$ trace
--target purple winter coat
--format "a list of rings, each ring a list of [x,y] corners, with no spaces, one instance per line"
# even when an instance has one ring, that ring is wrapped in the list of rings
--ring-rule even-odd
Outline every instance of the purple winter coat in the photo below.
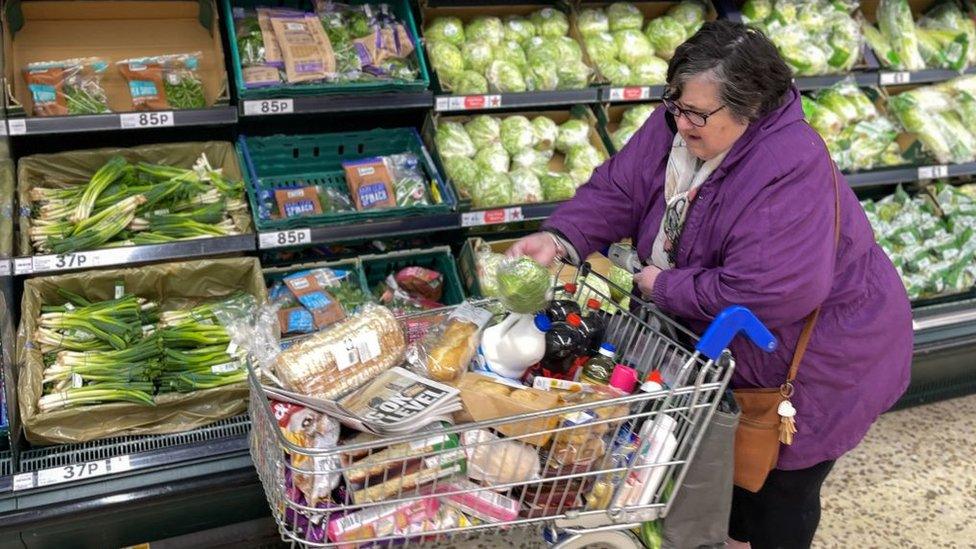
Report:
[[[795,383],[796,436],[792,446],[782,446],[778,469],[803,469],[836,458],[856,446],[879,415],[894,404],[908,386],[913,342],[910,304],[898,273],[873,237],[872,229],[855,195],[840,175],[842,237],[835,253],[833,232],[835,204],[831,171],[832,163],[818,134],[804,121],[799,92],[792,88],[783,106],[749,126],[714,173],[704,182],[688,214],[680,240],[675,268],[659,274],[653,289],[653,302],[700,334],[719,311],[734,303],[748,307],[771,329],[781,345],[769,355],[739,336],[730,347],[737,362],[732,387],[777,387],[784,382],[805,317],[820,304],[823,308]],[[663,191],[667,159],[674,136],[660,107],[620,152],[596,170],[589,182],[551,216],[545,227],[560,231],[583,257],[621,239],[632,238],[642,259],[648,258],[664,212]]]

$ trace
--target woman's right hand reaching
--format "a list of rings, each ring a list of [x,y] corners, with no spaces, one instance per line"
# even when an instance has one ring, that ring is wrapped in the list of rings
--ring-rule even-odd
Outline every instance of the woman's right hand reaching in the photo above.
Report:
[[[556,239],[550,233],[542,232],[538,232],[524,237],[511,246],[506,253],[510,257],[527,256],[544,266],[550,266],[556,258],[565,256],[565,251],[557,243]]]

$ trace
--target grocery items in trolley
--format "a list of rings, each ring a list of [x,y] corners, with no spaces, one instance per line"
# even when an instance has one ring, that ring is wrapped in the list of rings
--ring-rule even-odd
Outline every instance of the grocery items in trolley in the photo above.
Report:
[[[497,116],[484,114],[472,116],[437,116],[429,121],[426,133],[434,144],[443,172],[454,185],[462,199],[470,199],[472,207],[479,208],[566,200],[574,196],[577,188],[588,181],[594,169],[604,162],[609,156],[591,118],[584,110],[513,113]]]
[[[22,418],[28,439],[36,443],[82,442],[113,435],[179,432],[241,413],[247,389],[239,349],[232,341],[225,326],[231,318],[250,317],[266,295],[257,260],[250,258],[195,261],[116,270],[84,272],[29,279],[25,282],[17,349],[20,372],[18,390]]]
[[[695,34],[707,18],[714,17],[706,3],[698,0],[683,0],[672,7],[652,2],[618,2],[600,5],[587,4],[582,6],[574,21],[582,37],[586,51],[602,77],[613,85],[632,86],[663,85],[666,81],[668,64],[677,46]]]
[[[121,149],[100,149],[28,156],[20,160],[18,168],[18,196],[22,205],[20,247],[22,254],[45,253],[61,254],[110,247],[168,243],[181,240],[238,235],[252,231],[239,168],[231,143],[206,142],[155,145]]]
[[[515,93],[586,88],[593,79],[593,70],[587,63],[580,45],[570,32],[569,18],[565,12],[551,6],[521,5],[523,6],[429,7],[424,8],[425,23],[423,32],[426,52],[437,77],[441,90],[457,94]]]
[[[330,543],[342,546],[406,538],[433,541],[483,529],[529,524],[578,512],[585,522],[622,527],[665,514],[683,468],[693,457],[695,444],[732,373],[727,358],[715,362],[687,350],[630,312],[616,308],[602,334],[605,349],[613,349],[613,379],[606,382],[538,377],[531,381],[482,369],[484,361],[475,358],[477,346],[496,345],[517,335],[538,340],[539,325],[522,321],[533,316],[516,311],[494,316],[485,303],[467,302],[445,314],[434,311],[441,319],[424,337],[408,344],[403,329],[409,318],[397,319],[383,306],[365,305],[359,312],[279,353],[251,346],[251,410],[254,419],[251,451],[271,507],[285,538],[308,545]],[[565,301],[611,300],[609,293],[588,284],[594,275],[584,267]],[[534,297],[534,280],[522,289],[532,297],[507,302],[541,311],[551,306],[551,280],[547,268],[535,267],[546,274],[543,298]],[[261,323],[243,323],[233,329],[235,341],[254,340]],[[585,335],[578,331],[570,362],[593,355]],[[501,279],[509,271],[525,276],[530,267],[512,262],[501,267]],[[660,383],[657,390],[636,393],[638,383],[647,376]],[[614,520],[605,511],[610,505],[625,512]]]
[[[913,13],[912,4],[907,0],[882,0],[876,4],[875,18],[877,22],[876,26],[862,20],[862,27],[866,43],[871,47],[880,63],[887,68],[915,71],[926,69],[949,69],[961,72],[976,61],[976,26],[970,12],[964,12],[956,2],[937,2],[928,4],[930,8],[923,14]],[[971,6],[966,5],[966,10],[971,10]]]

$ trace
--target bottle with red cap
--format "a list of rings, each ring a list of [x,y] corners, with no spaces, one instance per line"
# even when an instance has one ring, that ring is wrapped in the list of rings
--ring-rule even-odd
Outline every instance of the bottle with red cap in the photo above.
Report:
[[[578,313],[569,312],[564,321],[555,321],[551,323],[550,328],[546,335],[546,352],[540,363],[540,368],[542,375],[559,379],[572,379],[574,372],[572,366],[575,359],[585,351],[586,342],[580,329],[582,320]]]
[[[652,370],[647,376],[640,388],[641,392],[649,393],[664,390],[665,386],[665,383],[659,370]]]
[[[575,295],[578,287],[572,283],[566,283],[556,294],[545,311],[550,320],[554,322],[565,321],[570,313],[574,313],[579,315],[581,311],[579,305],[575,300]]]
[[[602,304],[598,299],[590,298],[586,304],[586,310],[582,317],[581,331],[582,331],[586,340],[587,355],[592,356],[596,355],[599,351],[601,345],[604,341],[604,337],[607,329],[607,319],[601,308]]]

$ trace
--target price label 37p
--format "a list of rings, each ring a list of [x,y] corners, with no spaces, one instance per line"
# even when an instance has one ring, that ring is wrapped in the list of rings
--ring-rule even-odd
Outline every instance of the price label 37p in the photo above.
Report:
[[[161,127],[173,126],[175,122],[173,111],[160,111],[156,112],[126,113],[120,115],[120,124],[122,129]]]
[[[309,228],[302,229],[283,231],[259,233],[259,248],[264,249],[295,246],[307,244],[311,242],[311,232]]]
[[[42,470],[33,473],[23,473],[14,476],[13,491],[37,488],[76,481],[129,471],[132,467],[128,455]]]
[[[252,100],[244,101],[244,115],[255,116],[286,114],[294,112],[294,99],[269,99],[267,100]]]

